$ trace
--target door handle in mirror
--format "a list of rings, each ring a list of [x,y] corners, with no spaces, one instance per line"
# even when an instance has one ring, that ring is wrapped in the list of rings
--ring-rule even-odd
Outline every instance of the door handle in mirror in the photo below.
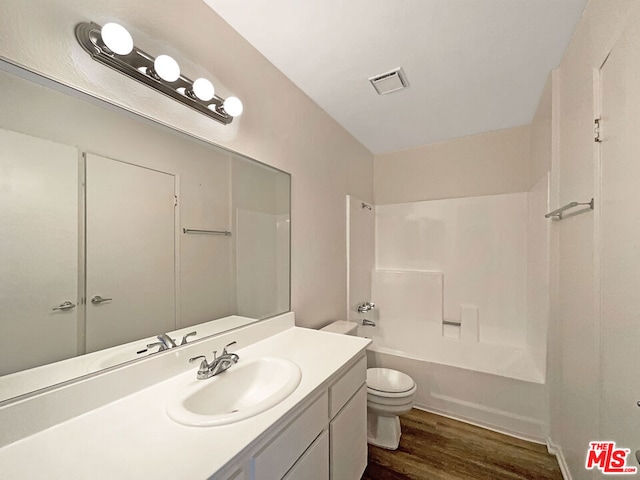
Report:
[[[91,302],[94,304],[100,304],[103,302],[112,300],[112,298],[104,298],[99,295],[94,295],[96,296],[92,297]]]
[[[54,310],[60,310],[64,311],[68,310],[73,309],[76,305],[70,301],[64,301],[59,305],[51,309]]]

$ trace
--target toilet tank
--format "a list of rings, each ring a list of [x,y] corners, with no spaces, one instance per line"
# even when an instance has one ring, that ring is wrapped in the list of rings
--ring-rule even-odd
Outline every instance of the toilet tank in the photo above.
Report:
[[[338,320],[340,321],[335,321],[326,326],[321,329],[321,331],[325,331],[335,333],[349,335],[353,336],[357,336],[358,323],[350,321]]]

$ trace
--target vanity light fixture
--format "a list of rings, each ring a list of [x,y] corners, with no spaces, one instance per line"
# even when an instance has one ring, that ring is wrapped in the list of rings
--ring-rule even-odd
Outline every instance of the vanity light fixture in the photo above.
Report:
[[[231,115],[235,117],[240,115],[243,111],[243,105],[241,101],[236,97],[231,96],[224,100],[223,105],[224,110]]]
[[[102,27],[101,32],[102,39],[108,49],[119,55],[127,55],[131,53],[134,46],[132,37],[126,29],[117,23],[107,23]]]
[[[174,82],[180,78],[180,69],[178,64],[172,57],[163,54],[158,56],[154,61],[154,65],[153,70],[148,70],[148,74],[155,77],[157,79],[161,79],[170,83]]]
[[[232,96],[224,99],[215,95],[215,89],[212,83],[203,77],[193,81],[182,74],[177,61],[168,55],[160,55],[155,58],[135,46],[132,37],[126,29],[117,23],[107,23],[102,27],[94,22],[85,22],[77,25],[75,29],[76,38],[80,44],[94,60],[158,91],[197,111],[226,125],[243,112],[243,104],[239,98]]]
[[[215,89],[212,83],[208,80],[204,78],[197,78],[193,83],[191,89],[187,89],[187,95],[194,95],[201,100],[205,101],[209,101],[214,98],[215,93]]]

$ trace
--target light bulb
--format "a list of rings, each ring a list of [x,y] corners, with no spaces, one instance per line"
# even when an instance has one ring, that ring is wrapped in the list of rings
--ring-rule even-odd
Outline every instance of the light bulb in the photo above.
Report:
[[[101,30],[101,36],[102,40],[109,50],[119,55],[126,55],[132,52],[134,46],[132,37],[126,29],[117,23],[106,23]]]
[[[171,57],[167,55],[159,55],[154,62],[154,70],[157,75],[162,79],[168,82],[173,82],[177,80],[180,76],[180,69],[178,63]]]
[[[194,95],[199,99],[206,102],[211,100],[214,96],[215,92],[214,85],[208,80],[204,78],[197,78],[193,83],[192,90]]]
[[[240,99],[232,96],[227,98],[223,103],[223,107],[226,113],[227,113],[231,116],[236,117],[242,114],[243,110],[243,105]]]

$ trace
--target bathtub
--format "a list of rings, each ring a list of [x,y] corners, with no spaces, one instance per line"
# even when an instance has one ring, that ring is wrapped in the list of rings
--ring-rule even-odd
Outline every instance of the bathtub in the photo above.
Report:
[[[534,354],[526,348],[478,343],[468,343],[440,336],[434,336],[427,340],[411,331],[405,331],[403,339],[397,338],[398,330],[394,329],[394,338],[386,338],[379,327],[359,326],[358,336],[372,339],[373,343],[367,350],[368,366],[390,368],[409,374],[417,383],[415,407],[535,442],[545,443],[548,434],[547,393],[543,374],[536,363]],[[421,338],[419,344],[415,338]]]

